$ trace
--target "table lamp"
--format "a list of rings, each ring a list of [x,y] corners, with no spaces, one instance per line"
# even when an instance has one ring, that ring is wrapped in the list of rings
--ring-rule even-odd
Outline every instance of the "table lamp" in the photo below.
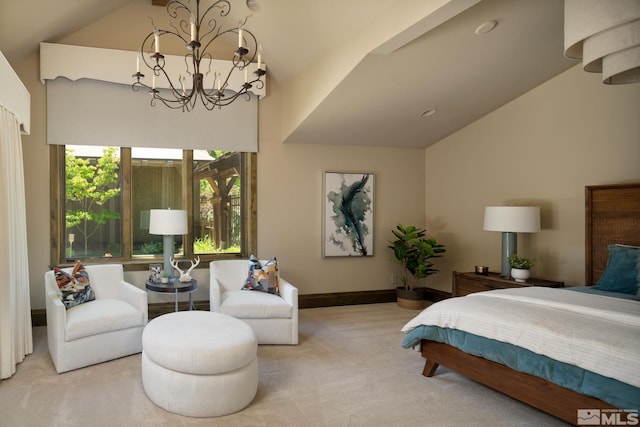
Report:
[[[502,248],[501,271],[500,277],[509,277],[511,268],[508,261],[509,257],[517,252],[517,233],[532,233],[540,231],[540,207],[515,206],[493,206],[485,208],[483,229],[489,231],[498,231],[502,232]]]
[[[187,212],[184,210],[158,209],[151,209],[149,216],[149,233],[155,235],[163,235],[164,272],[173,278],[173,268],[171,264],[171,259],[174,253],[174,235],[183,235],[188,233]]]

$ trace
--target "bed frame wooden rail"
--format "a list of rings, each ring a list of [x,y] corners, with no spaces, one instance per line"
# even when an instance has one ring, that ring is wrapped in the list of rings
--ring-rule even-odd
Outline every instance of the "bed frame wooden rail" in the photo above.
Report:
[[[428,377],[433,376],[438,366],[442,365],[484,385],[575,425],[577,421],[577,409],[613,409],[614,406],[595,398],[583,395],[537,377],[511,369],[504,365],[476,356],[469,354],[449,345],[436,342],[423,340],[421,347],[422,355],[426,360],[423,375]]]

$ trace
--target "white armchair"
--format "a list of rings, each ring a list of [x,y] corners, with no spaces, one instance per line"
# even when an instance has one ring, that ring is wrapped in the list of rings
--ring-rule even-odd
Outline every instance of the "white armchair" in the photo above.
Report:
[[[210,262],[210,310],[229,315],[243,321],[251,326],[255,334],[259,344],[287,344],[294,345],[298,344],[298,289],[281,277],[279,279],[279,286],[280,296],[260,291],[242,289],[248,274],[249,260],[221,260]]]
[[[95,293],[95,300],[66,309],[59,297],[54,270],[45,272],[47,331],[49,351],[57,373],[64,372],[141,352],[142,348],[142,332],[148,320],[147,292],[125,281],[121,264],[106,264],[104,265],[85,265],[91,287]],[[63,270],[71,272],[72,268]]]

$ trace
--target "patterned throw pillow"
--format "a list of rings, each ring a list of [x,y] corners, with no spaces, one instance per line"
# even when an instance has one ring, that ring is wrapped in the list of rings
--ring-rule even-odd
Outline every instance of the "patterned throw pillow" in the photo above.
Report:
[[[245,290],[255,290],[267,292],[272,294],[279,295],[278,274],[278,266],[276,257],[273,257],[263,265],[260,262],[253,254],[249,261],[249,270],[247,278],[242,289]]]
[[[67,309],[89,301],[95,300],[95,294],[90,285],[88,274],[80,261],[77,261],[71,273],[66,272],[57,267],[54,268],[55,279],[61,294],[61,300]]]

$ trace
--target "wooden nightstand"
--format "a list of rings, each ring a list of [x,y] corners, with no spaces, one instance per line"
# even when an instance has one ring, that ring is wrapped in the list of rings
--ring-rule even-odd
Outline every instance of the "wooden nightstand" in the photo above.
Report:
[[[454,297],[467,295],[471,293],[496,289],[514,288],[532,286],[557,287],[564,287],[564,283],[542,279],[534,278],[530,278],[525,283],[517,282],[513,279],[500,277],[498,273],[490,273],[486,276],[472,272],[457,272],[453,271],[453,283],[452,296]]]

